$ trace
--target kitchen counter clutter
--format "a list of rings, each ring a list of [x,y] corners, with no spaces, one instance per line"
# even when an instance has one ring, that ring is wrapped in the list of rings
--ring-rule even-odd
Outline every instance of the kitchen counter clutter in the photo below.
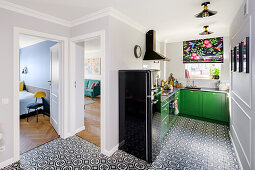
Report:
[[[220,91],[219,89],[203,88],[199,89],[177,88],[173,88],[173,91],[168,90],[163,90],[161,94],[157,96],[157,100],[161,101],[157,105],[157,109],[161,114],[161,138],[163,139],[166,134],[174,122],[176,116],[179,115],[195,119],[199,119],[216,123],[223,124],[229,124],[229,100],[227,91]]]
[[[216,88],[203,88],[199,89],[185,88],[178,88],[174,87],[173,90],[174,91],[168,90],[163,90],[162,93],[161,97],[161,101],[163,101],[168,98],[172,96],[177,92],[180,90],[185,90],[200,91],[209,92],[222,93],[226,93],[227,95],[228,91],[222,91]]]

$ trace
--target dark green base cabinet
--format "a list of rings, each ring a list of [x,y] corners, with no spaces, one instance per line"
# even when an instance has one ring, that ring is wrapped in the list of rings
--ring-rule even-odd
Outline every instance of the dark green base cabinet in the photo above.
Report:
[[[222,93],[206,92],[202,92],[203,94],[202,93],[203,110],[203,114],[202,116],[206,118],[216,120],[225,122],[229,122],[228,105],[228,101],[227,103],[228,98],[226,94]]]
[[[181,113],[190,116],[203,118],[216,121],[224,122],[228,125],[229,121],[228,97],[226,93],[212,92],[199,91],[185,90],[181,90],[182,101],[181,105],[182,109]]]
[[[167,133],[170,127],[169,124],[170,123],[169,120],[170,122],[169,115],[169,98],[165,100],[161,103],[161,138],[163,139],[164,137]]]
[[[193,116],[198,116],[198,117],[202,116],[202,100],[201,95],[203,94],[199,91],[186,90],[182,90],[182,113],[184,113]]]
[[[169,110],[169,98],[168,98],[163,101],[161,101],[161,94],[160,94],[155,97],[156,101],[157,100],[161,102],[157,102],[156,107],[157,112],[161,113],[161,139],[163,139],[167,133],[170,127]]]

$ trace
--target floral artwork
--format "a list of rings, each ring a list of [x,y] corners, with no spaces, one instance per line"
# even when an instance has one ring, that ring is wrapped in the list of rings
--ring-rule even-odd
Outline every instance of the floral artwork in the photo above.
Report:
[[[223,63],[223,37],[217,37],[219,38],[202,39],[198,40],[186,41],[183,42],[183,62],[186,63]]]

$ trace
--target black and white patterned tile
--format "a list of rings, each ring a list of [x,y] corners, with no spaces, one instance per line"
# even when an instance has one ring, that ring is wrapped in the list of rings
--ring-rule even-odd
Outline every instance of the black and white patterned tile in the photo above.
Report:
[[[216,169],[221,170],[236,170],[240,169],[229,135],[229,128],[226,126],[199,120],[196,120],[183,117],[178,117],[175,123],[168,133],[162,145],[163,147],[159,155],[152,165],[149,169],[201,169],[212,170]]]
[[[116,152],[110,157],[108,157],[100,153],[100,148],[97,146],[77,136],[75,136],[65,139],[59,138],[45,144],[23,154],[21,156],[20,162],[14,164],[8,167],[4,168],[4,170],[15,169],[36,169],[41,170],[45,169],[60,170],[76,170],[83,169],[92,170],[123,169],[147,169],[148,165],[146,162],[135,157],[120,150]]]
[[[229,128],[225,126],[207,122],[182,117],[178,117],[175,123],[168,133],[162,145],[162,150],[154,162],[150,165],[144,161],[137,158],[120,150],[116,151],[110,158],[100,153],[100,148],[76,136],[65,139],[59,138],[25,153],[21,155],[21,161],[4,168],[4,170],[15,169],[39,169],[37,170],[46,169],[60,170],[65,169],[75,170],[84,169],[100,170],[115,169],[170,169],[190,169],[225,170],[223,169],[229,170],[240,169],[233,147],[228,134]]]

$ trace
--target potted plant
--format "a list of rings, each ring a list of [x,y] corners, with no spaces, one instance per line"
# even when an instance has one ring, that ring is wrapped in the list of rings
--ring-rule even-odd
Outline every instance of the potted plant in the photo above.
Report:
[[[218,68],[213,68],[215,69],[210,69],[210,75],[211,75],[213,79],[219,79],[220,69]]]

